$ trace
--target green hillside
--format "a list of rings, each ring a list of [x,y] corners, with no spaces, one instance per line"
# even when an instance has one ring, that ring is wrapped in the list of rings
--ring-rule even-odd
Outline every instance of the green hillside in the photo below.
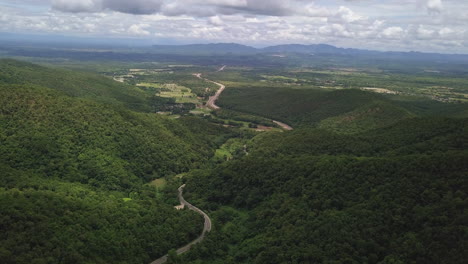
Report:
[[[401,120],[415,116],[414,114],[402,108],[387,102],[379,101],[374,101],[369,104],[360,107],[350,112],[338,116],[325,119],[318,124],[318,127],[324,129],[342,133],[356,133],[368,130],[389,126]]]
[[[202,259],[204,263],[271,263],[272,258],[277,263],[463,263],[467,256],[466,212],[468,183],[466,179],[468,152],[466,152],[468,120],[426,118],[405,120],[382,130],[376,130],[357,135],[340,135],[318,130],[301,130],[285,133],[267,134],[256,137],[249,145],[249,155],[226,163],[212,170],[193,172],[188,184],[192,199],[205,208],[212,208],[218,228],[198,250],[180,259],[184,263],[199,263],[194,259]]]
[[[263,116],[278,120],[290,124],[294,127],[301,126],[313,126],[317,124],[322,120],[344,114],[352,111],[363,105],[371,103],[375,100],[381,99],[378,95],[357,90],[337,90],[329,91],[321,89],[301,89],[279,88],[253,87],[244,87],[240,88],[230,87],[223,94],[219,101],[219,105],[226,108],[246,112]]]
[[[0,258],[3,263],[147,263],[188,242],[198,235],[202,227],[202,218],[193,212],[173,210],[173,206],[176,196],[174,190],[167,194],[147,185],[152,180],[163,177],[170,177],[194,168],[203,167],[231,132],[225,128],[189,117],[173,120],[154,114],[133,111],[135,100],[143,102],[145,97],[136,90],[95,75],[44,68],[39,66],[7,60],[3,62],[0,89],[0,223],[4,232],[0,240]]]
[[[319,89],[311,84],[297,85],[264,81],[256,77],[272,70],[258,67],[246,77],[241,74],[248,69],[230,67],[219,73],[203,74],[206,78],[224,83],[228,86],[217,103],[223,108],[201,118],[185,114],[166,116],[154,113],[160,107],[181,108],[173,100],[157,97],[154,89],[123,84],[99,75],[40,66],[12,60],[0,60],[0,228],[0,263],[148,263],[170,252],[169,263],[206,264],[321,263],[424,264],[428,263],[461,264],[468,258],[467,208],[468,204],[468,123],[466,103],[444,103],[413,95],[373,93],[355,89]],[[203,241],[178,257],[173,250],[195,239],[203,229],[203,217],[189,210],[177,210],[177,188],[185,182],[184,197],[209,215],[214,225]],[[156,71],[146,78],[152,83],[172,83],[190,88],[191,84],[203,91],[204,81],[193,77],[190,69],[169,69],[167,73]],[[270,128],[274,119],[295,127],[292,131]],[[251,122],[241,128],[234,127],[238,122]],[[255,131],[259,124],[265,132]]]
[[[0,240],[0,257],[3,263],[147,263],[163,255],[170,249],[181,245],[196,237],[200,232],[203,221],[197,214],[186,211],[177,211],[170,205],[155,197],[153,188],[145,188],[135,189],[131,192],[108,192],[85,184],[73,183],[47,177],[24,170],[19,170],[0,164],[1,174],[0,201],[0,222],[3,234]]]
[[[444,103],[413,96],[405,96],[395,95],[389,96],[353,89],[334,90],[318,89],[294,89],[287,87],[239,86],[233,86],[226,90],[220,98],[219,105],[224,108],[262,116],[284,122],[295,128],[302,127],[316,127],[342,133],[356,133],[377,128],[388,126],[406,118],[418,116],[433,116],[466,117],[466,104],[460,103]]]
[[[72,98],[50,89],[34,86],[19,86],[1,85],[0,92],[2,142],[1,155],[4,163],[16,168],[32,169],[52,177],[58,177],[90,184],[116,190],[140,184],[165,175],[181,173],[203,161],[210,155],[209,136],[195,135],[184,125],[184,121],[178,122],[171,121],[154,114],[145,114],[111,107],[83,99]]]
[[[95,74],[44,67],[30,63],[7,59],[0,59],[0,84],[36,85],[50,88],[62,92],[66,95],[73,97],[90,98],[96,101],[125,106],[131,109],[142,111],[149,111],[148,100],[147,95],[137,88],[117,82],[111,79]]]

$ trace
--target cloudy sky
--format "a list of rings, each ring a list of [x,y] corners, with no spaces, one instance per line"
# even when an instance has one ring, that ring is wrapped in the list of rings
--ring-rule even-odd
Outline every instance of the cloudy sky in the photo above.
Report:
[[[468,53],[468,0],[0,0],[0,32],[47,34],[108,38],[139,38],[159,43],[167,42],[180,43],[233,42],[258,46],[292,43],[311,44],[326,43],[343,47],[364,48],[378,50],[418,51],[450,53]]]

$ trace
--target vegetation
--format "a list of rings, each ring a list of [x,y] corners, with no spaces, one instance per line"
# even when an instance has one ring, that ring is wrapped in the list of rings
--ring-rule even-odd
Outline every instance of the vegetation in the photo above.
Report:
[[[152,180],[182,173],[194,168],[202,168],[222,143],[233,134],[228,129],[210,124],[202,120],[189,117],[173,120],[151,113],[134,112],[132,102],[135,97],[119,97],[134,92],[143,100],[140,110],[146,109],[149,104],[138,90],[98,76],[58,71],[33,65],[8,60],[2,62],[2,74],[8,73],[11,78],[2,77],[0,88],[0,159],[0,224],[4,232],[0,241],[0,256],[3,263],[145,263],[164,255],[169,249],[178,247],[197,237],[201,229],[203,221],[199,215],[186,211],[177,211],[173,209],[176,191],[158,193],[158,189],[146,185]],[[76,77],[86,89],[82,92],[76,84],[68,86],[63,80],[72,80]],[[108,101],[98,95],[105,87],[113,100]],[[103,81],[106,87],[86,81],[90,79]],[[58,78],[52,77],[58,73],[62,74]]]
[[[48,67],[7,59],[0,62],[0,259],[5,263],[146,263],[166,254],[170,256],[168,263],[428,263],[463,263],[468,257],[467,213],[468,201],[467,163],[468,119],[465,62],[451,56],[447,61],[430,63],[414,54],[405,59],[399,54],[358,53],[327,46],[283,46],[261,52],[236,45],[228,45],[229,50],[246,50],[241,54],[208,55],[202,44],[189,47],[203,52],[196,54],[165,54],[161,46],[139,51],[91,51],[39,48],[35,49],[9,47],[4,53],[55,66]],[[213,221],[213,228],[203,242],[178,257],[175,249],[196,238],[204,226],[202,216],[187,210],[175,210],[178,186],[187,183],[183,197],[209,214]],[[217,103],[223,109],[211,111],[201,106],[219,87],[192,74],[196,73],[227,86]],[[273,119],[294,126],[294,131],[284,131],[276,127]],[[344,52],[340,55],[318,52],[323,49]],[[317,49],[313,57],[299,51]],[[223,44],[216,44],[216,53],[223,53]],[[57,65],[81,71],[64,70]],[[223,71],[216,71],[222,65],[228,65]]]
[[[466,229],[467,184],[466,177],[468,153],[466,149],[468,120],[418,119],[397,124],[384,130],[378,130],[357,136],[346,136],[327,133],[317,130],[298,130],[290,133],[268,134],[257,137],[249,146],[249,155],[226,163],[212,170],[192,172],[187,185],[192,199],[205,208],[211,208],[216,218],[214,233],[196,250],[184,257],[184,263],[199,263],[195,259],[203,259],[203,263],[271,263],[272,258],[277,263],[462,263],[467,256],[465,248],[468,240]]]
[[[144,188],[130,192],[127,199],[127,192],[111,192],[93,188],[88,185],[67,182],[55,179],[49,179],[39,174],[33,174],[23,170],[16,170],[4,165],[0,165],[2,173],[2,186],[0,190],[0,222],[3,230],[0,242],[0,257],[4,263],[147,263],[163,255],[170,249],[179,246],[196,237],[200,233],[203,220],[195,213],[174,210],[169,204],[157,199],[153,188]]]

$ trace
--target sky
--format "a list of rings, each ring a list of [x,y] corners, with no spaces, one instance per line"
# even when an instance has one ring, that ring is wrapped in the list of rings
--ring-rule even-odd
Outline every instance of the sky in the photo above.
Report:
[[[255,46],[263,46],[294,43],[301,44],[312,44],[325,43],[341,47],[377,50],[412,51],[468,54],[468,0],[220,0],[0,0],[0,32],[31,34],[41,34],[101,38],[130,38],[160,44],[170,43],[174,44],[232,42]]]

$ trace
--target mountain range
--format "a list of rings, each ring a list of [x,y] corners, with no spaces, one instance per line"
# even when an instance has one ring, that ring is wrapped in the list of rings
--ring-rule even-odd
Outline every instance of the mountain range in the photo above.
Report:
[[[391,51],[385,52],[381,51],[347,48],[341,48],[326,44],[311,44],[307,45],[301,44],[289,44],[270,46],[262,48],[257,48],[245,45],[234,43],[213,43],[209,44],[170,45],[153,45],[150,52],[159,53],[196,54],[198,55],[203,54],[272,54],[281,55],[293,53],[299,54],[318,55],[323,55],[327,54],[336,55],[348,55],[371,56],[376,56],[388,58],[397,58],[431,60],[443,61],[448,60],[452,61],[468,62],[468,55],[462,54],[425,53],[412,51],[408,52],[397,52]]]

